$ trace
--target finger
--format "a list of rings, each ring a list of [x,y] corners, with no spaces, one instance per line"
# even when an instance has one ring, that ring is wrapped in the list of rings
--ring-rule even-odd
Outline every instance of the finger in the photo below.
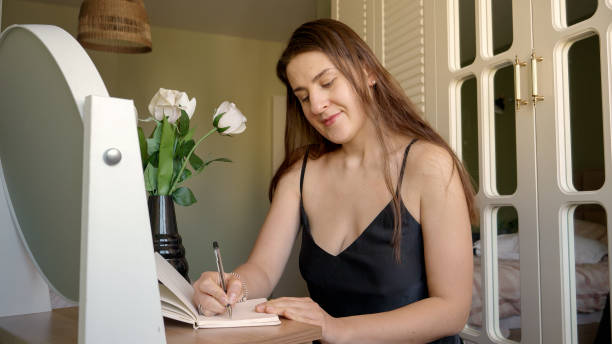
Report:
[[[192,302],[196,305],[198,304],[199,300],[199,296],[200,292],[199,287],[199,280],[196,280],[192,285],[194,292],[192,296]]]
[[[290,307],[282,308],[270,306],[266,306],[265,312],[279,315],[292,320],[318,326],[324,328],[324,318],[317,308],[310,307],[306,308],[298,307]]]
[[[295,307],[282,307],[269,305],[265,305],[265,313],[274,314],[290,319],[295,320],[308,318],[309,311]]]
[[[230,278],[228,282],[228,288],[227,290],[228,300],[231,305],[235,304],[242,295],[242,285],[241,281],[235,278]]]
[[[216,314],[221,313],[225,311],[225,305],[221,303],[216,299],[209,295],[201,294],[195,299],[194,303],[197,308],[197,305],[201,305],[204,315],[208,314],[205,311],[207,310]]]
[[[215,312],[211,310],[206,309],[205,311],[204,309],[203,315],[207,317],[213,316],[219,314],[223,312]]]
[[[255,311],[261,313],[265,312],[265,309],[267,302],[266,302],[259,304],[255,306]]]
[[[318,326],[321,326],[321,322],[316,319],[310,316],[301,312],[297,312],[293,310],[289,309],[284,312],[283,316],[286,318],[296,321]]]
[[[298,302],[292,301],[287,298],[277,298],[279,299],[270,300],[256,306],[256,311],[262,312],[279,314],[282,310],[292,308],[296,308],[300,306]]]
[[[312,308],[314,302],[305,300],[306,298],[284,297],[268,301],[266,305],[277,308],[288,308],[293,307],[301,309],[305,309]]]
[[[199,285],[199,290],[201,293],[210,295],[216,299],[221,303],[226,304],[228,303],[227,296],[221,287],[211,278],[207,278],[202,281]]]
[[[268,302],[273,303],[311,303],[313,302],[310,298],[306,297],[281,297],[279,298],[273,299],[268,301]]]
[[[266,312],[266,308],[269,307],[276,308],[280,308],[288,306],[291,302],[291,298],[283,297],[281,298],[280,298],[269,300],[263,303],[256,305],[255,310],[257,312]]]

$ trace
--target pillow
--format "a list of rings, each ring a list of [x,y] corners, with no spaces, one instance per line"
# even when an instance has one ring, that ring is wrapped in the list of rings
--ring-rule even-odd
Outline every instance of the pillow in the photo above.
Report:
[[[591,264],[600,262],[603,257],[607,255],[607,246],[601,242],[596,240],[583,237],[579,235],[575,235],[574,239],[575,253],[575,264]],[[519,237],[517,233],[511,234],[498,235],[498,255],[499,259],[512,260],[519,260]],[[480,239],[473,244],[474,251],[477,256],[481,256],[481,246]]]
[[[603,257],[607,255],[607,246],[601,242],[596,240],[583,237],[579,235],[575,235],[574,239],[575,253],[575,264],[589,264],[597,263],[601,261]]]
[[[576,236],[581,236],[587,238],[596,240],[602,242],[603,244],[607,244],[607,233],[606,226],[595,222],[578,219],[574,219],[574,232]]]
[[[519,260],[519,238],[517,233],[513,233],[511,234],[503,234],[498,236],[498,241],[497,245],[498,255],[499,259],[514,260]],[[481,246],[480,239],[473,244],[474,251],[477,256],[481,256]]]

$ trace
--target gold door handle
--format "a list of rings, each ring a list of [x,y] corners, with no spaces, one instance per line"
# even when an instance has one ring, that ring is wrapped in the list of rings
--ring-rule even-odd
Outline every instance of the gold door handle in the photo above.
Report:
[[[533,51],[531,55],[532,83],[532,101],[534,105],[539,101],[543,101],[545,96],[539,95],[538,88],[538,80],[537,63],[543,61],[543,57],[539,56],[541,57],[536,56],[535,51]]]
[[[521,98],[521,94],[520,87],[521,86],[520,79],[520,68],[526,66],[526,62],[521,62],[516,54],[514,62],[514,83],[515,97],[516,111],[520,110],[520,106],[528,104],[527,100]]]

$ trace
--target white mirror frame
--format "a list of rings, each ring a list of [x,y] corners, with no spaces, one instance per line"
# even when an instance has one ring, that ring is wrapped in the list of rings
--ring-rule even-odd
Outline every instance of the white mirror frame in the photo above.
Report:
[[[79,343],[166,343],[155,267],[153,247],[136,126],[136,114],[133,101],[108,97],[107,92],[95,67],[83,49],[73,37],[58,27],[46,25],[13,25],[0,34],[0,43],[13,30],[24,30],[30,37],[39,41],[46,47],[64,76],[82,117],[84,130],[79,303]],[[0,309],[9,298],[19,309],[14,309],[14,315],[49,310],[49,296],[43,274],[37,274],[36,264],[19,228],[19,220],[15,215],[0,164],[0,197],[0,223],[0,239],[9,239],[0,243],[0,250],[11,245],[10,256],[3,255],[3,261],[0,265],[0,276],[17,276],[16,288],[5,285],[0,286]],[[111,147],[121,152],[121,158],[114,164],[105,159],[105,154]],[[34,307],[19,306],[33,296],[28,292],[33,292],[36,299]],[[0,80],[0,85],[10,85],[11,80]],[[0,95],[0,101],[12,102]],[[33,289],[26,285],[35,281]],[[28,95],[35,100],[36,95]]]

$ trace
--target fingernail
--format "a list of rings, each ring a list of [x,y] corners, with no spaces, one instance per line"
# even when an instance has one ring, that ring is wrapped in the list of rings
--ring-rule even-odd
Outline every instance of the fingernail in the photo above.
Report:
[[[229,299],[229,303],[235,303],[237,298],[237,294],[235,293],[231,293]]]

